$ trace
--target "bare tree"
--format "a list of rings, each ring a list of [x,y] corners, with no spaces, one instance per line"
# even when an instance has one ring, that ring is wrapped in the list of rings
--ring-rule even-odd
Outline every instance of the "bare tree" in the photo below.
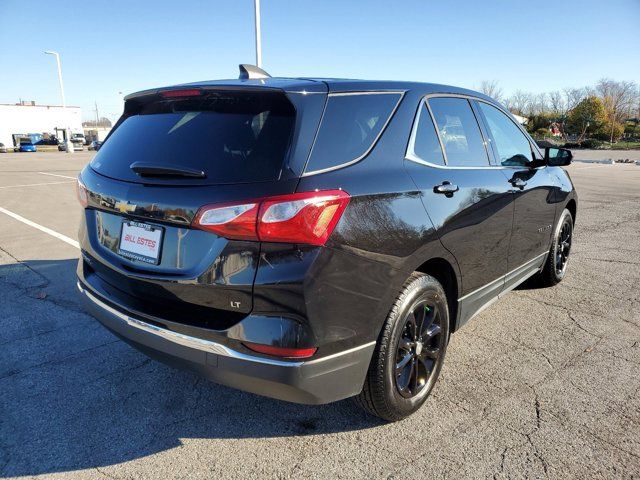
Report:
[[[566,98],[561,91],[557,90],[555,91],[549,92],[548,96],[550,113],[555,116],[559,118],[565,116],[567,111],[566,108],[567,103]]]
[[[563,92],[565,99],[565,112],[568,112],[574,108],[584,99],[588,97],[590,93],[587,88],[564,88]]]
[[[528,93],[521,90],[517,90],[506,100],[506,104],[513,114],[514,113],[523,116],[525,116],[528,110],[531,99],[531,94]]]
[[[91,128],[100,127],[112,127],[112,123],[108,118],[104,117],[100,117],[98,121],[93,120],[89,121],[82,122],[83,127]]]
[[[480,84],[479,91],[488,96],[494,99],[499,102],[502,102],[503,95],[503,91],[499,84],[500,83],[496,80],[487,81],[489,80],[483,80]]]
[[[623,123],[629,115],[635,103],[635,98],[637,90],[635,82],[621,81],[620,82],[604,78],[599,81],[595,88],[599,96],[602,100],[608,120],[611,125],[611,129],[610,142],[613,143],[614,133],[614,128],[616,123]]]
[[[549,109],[547,101],[547,93],[541,93],[539,94],[530,94],[528,103],[526,106],[526,115],[529,116],[540,115],[548,112]]]

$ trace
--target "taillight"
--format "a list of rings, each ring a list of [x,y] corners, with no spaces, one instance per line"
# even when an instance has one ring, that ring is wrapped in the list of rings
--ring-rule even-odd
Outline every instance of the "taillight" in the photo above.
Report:
[[[330,191],[306,192],[268,198],[261,202],[258,226],[258,236],[261,241],[274,242],[299,243],[318,245],[324,245],[341,217],[349,202],[349,196],[346,192],[338,190]]]
[[[309,348],[287,348],[268,345],[245,342],[243,343],[246,347],[256,352],[283,358],[292,358],[299,359],[308,358],[314,355],[317,350],[315,347]]]
[[[197,228],[213,232],[220,236],[231,239],[253,240],[257,240],[257,218],[259,207],[258,201],[252,203],[212,205],[203,207],[199,210],[193,221],[193,226]]]
[[[86,188],[78,175],[76,185],[76,191],[78,200],[82,207],[85,208],[88,206],[88,193]]]
[[[193,227],[213,232],[225,238],[287,243],[298,243],[316,245],[324,245],[340,219],[349,202],[349,194],[341,190],[330,190],[298,193],[287,195],[268,197],[259,201],[246,202],[231,204],[208,205],[201,208],[194,219]]]

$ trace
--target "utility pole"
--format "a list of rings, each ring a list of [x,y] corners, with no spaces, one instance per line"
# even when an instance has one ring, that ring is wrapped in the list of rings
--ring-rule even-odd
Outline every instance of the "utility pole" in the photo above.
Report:
[[[254,0],[255,16],[255,33],[256,55],[256,67],[262,68],[261,38],[260,13],[260,0]]]
[[[99,124],[99,114],[97,105],[97,101],[94,100],[95,110],[95,116],[96,120],[95,123],[95,135],[92,136],[95,137],[91,140],[93,141],[97,141],[99,136],[98,132]]]
[[[69,123],[68,122],[64,89],[61,69],[61,65],[59,53],[54,51],[46,51],[43,53],[55,56],[57,64],[57,69],[62,101],[63,115],[65,118],[65,122]],[[71,134],[70,129],[68,123],[65,127],[66,137],[65,141],[67,153],[73,153],[73,145],[71,141]]]

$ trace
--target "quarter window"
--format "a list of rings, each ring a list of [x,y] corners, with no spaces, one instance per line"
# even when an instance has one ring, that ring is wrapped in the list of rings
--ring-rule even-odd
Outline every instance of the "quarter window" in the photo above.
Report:
[[[437,165],[445,165],[444,158],[435,127],[429,112],[424,102],[421,104],[413,142],[413,149],[412,154],[419,159]]]
[[[359,159],[368,152],[389,119],[401,97],[401,93],[378,93],[374,94],[361,94],[333,95],[329,96],[315,143],[306,168],[307,173],[339,166]]]
[[[478,102],[480,108],[487,122],[488,128],[491,134],[494,151],[502,166],[523,166],[532,161],[532,152],[530,143],[526,137],[514,123],[514,122],[498,109],[484,102]]]
[[[483,166],[488,166],[488,157],[477,121],[469,103],[466,99],[454,97],[430,98],[428,102],[434,116],[445,151],[448,166],[466,166],[470,167]]]

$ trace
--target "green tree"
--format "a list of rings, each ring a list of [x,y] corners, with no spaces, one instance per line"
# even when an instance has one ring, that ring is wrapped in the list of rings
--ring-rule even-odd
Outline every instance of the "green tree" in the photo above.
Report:
[[[571,130],[579,135],[578,142],[580,142],[589,134],[597,132],[605,122],[607,117],[604,106],[601,100],[594,96],[589,96],[581,101],[569,112],[567,122]]]
[[[596,133],[595,138],[605,141],[609,141],[610,143],[617,142],[622,136],[625,130],[623,124],[617,122],[613,122],[613,125],[609,118],[607,118],[606,122],[600,127]]]

